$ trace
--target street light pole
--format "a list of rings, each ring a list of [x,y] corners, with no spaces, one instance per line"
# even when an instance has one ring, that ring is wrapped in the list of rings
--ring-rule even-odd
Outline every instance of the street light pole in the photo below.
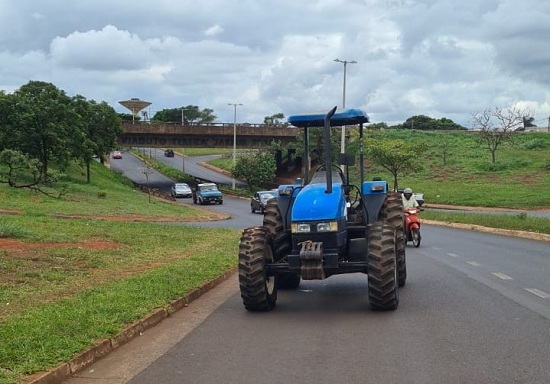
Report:
[[[236,163],[236,116],[237,106],[242,106],[242,104],[240,103],[228,103],[229,106],[233,106],[234,108],[233,130],[233,167],[235,167]],[[232,189],[235,190],[235,179],[233,176],[232,181]]]
[[[344,65],[343,82],[343,96],[342,109],[345,109],[346,99],[346,74],[347,64],[353,64],[358,63],[354,60],[350,61],[345,60],[341,60],[337,58],[333,61],[338,62],[345,64]],[[345,153],[345,126],[342,126],[341,133],[341,153]]]

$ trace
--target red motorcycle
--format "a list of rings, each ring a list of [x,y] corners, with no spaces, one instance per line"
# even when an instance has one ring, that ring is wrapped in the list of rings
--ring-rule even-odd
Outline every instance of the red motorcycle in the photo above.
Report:
[[[420,225],[420,220],[418,214],[423,208],[407,208],[404,210],[405,214],[405,228],[406,242],[412,241],[413,247],[419,247],[421,242]]]

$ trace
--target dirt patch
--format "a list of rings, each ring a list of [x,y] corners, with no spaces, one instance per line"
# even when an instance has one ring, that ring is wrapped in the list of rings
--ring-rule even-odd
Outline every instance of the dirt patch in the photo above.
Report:
[[[133,215],[119,216],[97,215],[89,216],[91,215],[75,215],[55,214],[50,217],[61,219],[81,219],[100,220],[122,222],[180,222],[182,218],[172,217],[166,217],[160,216],[156,217],[148,216]],[[218,219],[227,219],[226,215],[220,215]],[[213,219],[204,219],[209,221]],[[202,221],[197,219],[196,221]]]

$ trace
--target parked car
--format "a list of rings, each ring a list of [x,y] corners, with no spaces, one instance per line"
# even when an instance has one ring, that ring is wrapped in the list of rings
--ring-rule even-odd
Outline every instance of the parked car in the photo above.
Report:
[[[182,197],[185,198],[191,198],[192,196],[192,190],[188,184],[184,183],[176,183],[172,185],[171,190],[171,196],[174,198]]]
[[[174,151],[171,149],[166,149],[164,152],[164,156],[169,157],[174,157]]]
[[[251,201],[251,212],[254,213],[258,211],[263,214],[264,213],[267,202],[269,200],[276,197],[276,192],[274,191],[258,191],[252,196]]]
[[[220,192],[215,183],[199,183],[193,190],[193,204],[200,204],[223,204],[223,195],[221,191]]]
[[[115,151],[113,152],[112,153],[112,158],[115,159],[122,159],[122,153],[119,151]]]

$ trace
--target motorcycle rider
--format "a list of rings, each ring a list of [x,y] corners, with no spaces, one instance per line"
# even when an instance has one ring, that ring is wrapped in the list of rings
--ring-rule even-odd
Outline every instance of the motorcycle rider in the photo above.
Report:
[[[403,208],[405,209],[412,208],[418,208],[419,204],[413,196],[413,192],[411,188],[405,188],[402,195]]]

